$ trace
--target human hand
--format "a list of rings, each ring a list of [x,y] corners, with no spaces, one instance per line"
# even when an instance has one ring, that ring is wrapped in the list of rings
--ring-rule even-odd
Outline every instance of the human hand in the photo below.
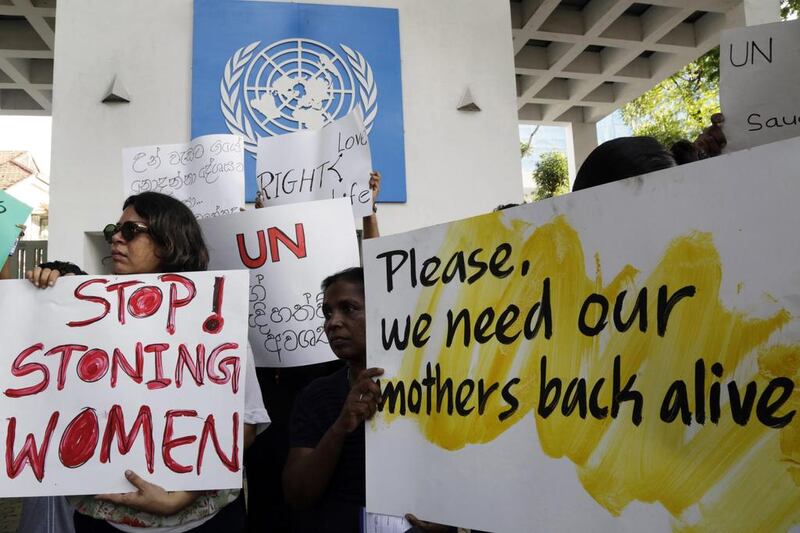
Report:
[[[262,192],[260,190],[256,192],[255,203],[255,209],[259,209],[264,207],[264,203],[263,196]]]
[[[381,176],[380,172],[376,171],[370,172],[369,187],[372,194],[372,198],[373,212],[376,212],[375,204],[378,195],[380,191],[381,180]]]
[[[422,531],[433,533],[446,533],[453,530],[450,526],[443,525],[441,524],[423,521],[419,519],[412,514],[409,513],[405,515],[406,520],[413,526]]]
[[[26,277],[35,287],[44,289],[45,288],[54,286],[55,282],[61,275],[58,269],[43,268],[38,266],[31,271],[26,271]]]
[[[355,381],[352,385],[341,412],[334,425],[337,430],[343,433],[352,433],[360,424],[374,416],[380,397],[380,387],[371,379],[383,375],[383,369],[377,368],[368,368],[360,371]]]
[[[156,515],[167,516],[175,514],[189,505],[200,495],[196,492],[178,491],[166,491],[160,486],[147,482],[132,471],[126,470],[125,475],[126,479],[138,489],[133,492],[114,494],[102,494],[94,496],[99,499],[126,506]]]

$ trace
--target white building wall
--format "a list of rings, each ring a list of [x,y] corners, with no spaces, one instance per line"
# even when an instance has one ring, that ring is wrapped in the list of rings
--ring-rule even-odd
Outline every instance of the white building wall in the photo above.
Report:
[[[98,272],[98,260],[105,251],[99,233],[89,234],[118,219],[123,199],[121,181],[121,151],[123,147],[189,140],[192,45],[192,0],[66,0],[59,2],[55,54],[51,192],[50,257],[74,261]],[[500,203],[517,202],[522,199],[512,44],[508,2],[477,0],[319,0],[315,3],[399,8],[404,107],[407,204],[380,204],[379,215],[382,234],[395,233],[487,212]],[[129,105],[100,103],[117,73],[133,99]],[[468,85],[482,112],[460,112],[455,110]]]

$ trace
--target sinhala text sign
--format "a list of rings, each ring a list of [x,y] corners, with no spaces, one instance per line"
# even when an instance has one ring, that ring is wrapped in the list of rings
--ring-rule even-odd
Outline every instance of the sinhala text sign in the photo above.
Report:
[[[785,141],[497,213],[365,242],[369,366],[383,367],[384,405],[367,432],[367,510],[395,515],[410,512],[433,521],[500,532],[532,530],[595,531],[783,531],[800,521],[800,434],[796,412],[800,398],[795,388],[800,366],[800,269],[798,260],[800,139]]]
[[[333,356],[323,329],[321,281],[331,274],[359,264],[358,244],[349,199],[340,198],[251,210],[231,215],[202,220],[201,225],[209,250],[211,267],[215,269],[250,269],[249,324],[249,337],[257,366],[280,367],[293,367],[333,360]]]
[[[247,273],[231,271],[114,277],[63,276],[52,289],[39,290],[27,281],[0,281],[0,313],[3,317],[0,383],[0,412],[4,413],[0,429],[4,466],[0,480],[0,497],[128,492],[133,488],[122,475],[127,468],[168,490],[197,490],[241,487],[244,390],[247,358],[246,313]]]
[[[237,212],[244,203],[244,177],[243,142],[240,136],[219,134],[202,136],[186,143],[127,148],[122,150],[124,197],[145,192],[157,192],[171,196],[183,202],[199,219]]]

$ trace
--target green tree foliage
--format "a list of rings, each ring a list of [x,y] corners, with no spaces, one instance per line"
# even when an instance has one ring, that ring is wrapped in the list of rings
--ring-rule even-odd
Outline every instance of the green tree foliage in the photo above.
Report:
[[[645,135],[654,137],[668,148],[676,141],[682,139],[694,140],[710,122],[710,116],[719,111],[719,77],[720,69],[719,48],[717,47],[702,56],[636,99],[621,108],[623,120],[633,131],[633,135]],[[780,0],[780,16],[785,19],[797,16],[800,12],[800,0]]]
[[[539,130],[541,126],[537,125],[532,131],[529,136],[527,142],[520,141],[520,150],[521,158],[524,158],[528,155],[533,151],[533,139],[535,135]]]
[[[694,140],[708,124],[710,116],[719,111],[719,48],[717,47],[699,58],[636,99],[621,108],[623,121],[633,130],[633,135],[654,137],[667,147],[681,139]]]
[[[785,20],[791,17],[797,17],[800,12],[800,0],[783,0],[781,3],[780,12],[781,18]]]
[[[534,199],[539,200],[556,196],[569,192],[568,162],[566,156],[560,152],[547,152],[541,156],[532,174],[537,187]]]

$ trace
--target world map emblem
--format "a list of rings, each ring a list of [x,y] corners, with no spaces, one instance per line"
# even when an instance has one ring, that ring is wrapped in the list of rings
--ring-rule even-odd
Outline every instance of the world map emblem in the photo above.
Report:
[[[279,135],[306,129],[318,129],[330,122],[346,115],[358,105],[363,117],[366,130],[370,133],[378,112],[378,89],[372,68],[361,52],[339,43],[341,53],[321,42],[311,39],[295,38],[281,40],[260,48],[261,41],[253,42],[236,50],[226,62],[220,82],[220,106],[229,132],[243,137],[246,149],[255,154],[259,137]]]

